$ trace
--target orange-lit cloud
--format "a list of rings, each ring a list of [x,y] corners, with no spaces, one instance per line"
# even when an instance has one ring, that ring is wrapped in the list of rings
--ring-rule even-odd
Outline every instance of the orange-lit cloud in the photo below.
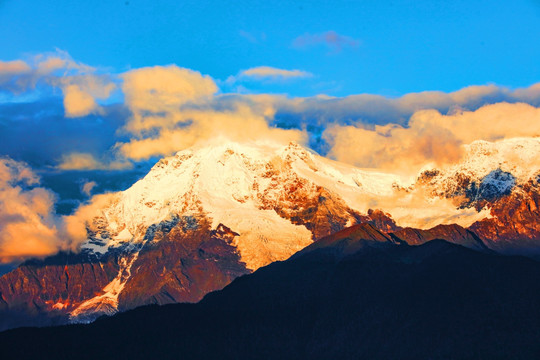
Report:
[[[107,193],[94,195],[87,203],[81,205],[73,214],[63,217],[63,231],[66,237],[69,241],[68,247],[77,252],[79,246],[82,242],[86,241],[88,236],[87,231],[87,227],[92,228],[96,225],[92,223],[93,219],[101,215],[103,210],[112,204],[113,202],[118,201],[119,193]]]
[[[56,51],[52,53],[47,53],[36,55],[32,60],[36,73],[42,76],[45,75],[51,74],[58,70],[62,72],[64,76],[67,76],[77,74],[87,74],[95,72],[95,68],[80,62],[76,61],[65,51],[56,48]]]
[[[63,156],[61,163],[57,167],[58,169],[65,170],[117,170],[130,169],[134,166],[130,161],[113,161],[105,163],[95,158],[92,154],[86,153],[78,153],[74,152]]]
[[[31,70],[30,66],[25,62],[21,60],[17,60],[13,61],[9,61],[5,62],[0,60],[0,84],[4,80],[11,76],[16,75],[24,74],[30,72]]]
[[[305,143],[307,134],[298,130],[287,130],[270,127],[265,117],[268,113],[261,113],[244,104],[239,104],[228,110],[218,111],[209,109],[205,110],[185,110],[170,114],[170,118],[164,121],[166,125],[160,128],[156,136],[152,136],[132,139],[129,143],[117,143],[117,148],[122,155],[131,159],[140,160],[155,156],[169,155],[175,152],[192,146],[198,143],[221,137],[239,142],[260,139],[267,139],[285,143],[292,141],[296,141],[300,143]],[[171,125],[185,123],[190,120],[189,126],[177,127]]]
[[[49,255],[57,251],[59,247],[59,240],[54,213],[54,207],[55,195],[47,189],[37,187],[39,180],[29,167],[22,163],[6,158],[0,158],[0,262],[9,262],[28,257]]]
[[[515,103],[520,102],[527,103],[534,106],[540,106],[540,84],[535,84],[528,87],[513,90],[508,88],[494,85],[471,86],[449,93],[438,91],[427,91],[407,94],[396,98],[370,94],[362,94],[343,97],[334,97],[323,95],[301,98],[293,98],[273,95],[271,100],[278,114],[286,114],[289,121],[299,125],[308,118],[309,125],[316,125],[324,128],[334,125],[353,125],[357,123],[363,123],[367,126],[376,124],[383,125],[391,123],[398,124],[405,126],[414,113],[421,110],[435,109],[444,114],[451,114],[456,112],[477,109],[485,105],[503,102]]]
[[[410,227],[422,229],[428,229],[441,224],[457,224],[467,228],[475,222],[490,216],[489,210],[485,209],[479,212],[474,208],[461,208],[457,199],[450,199],[439,197],[434,197],[421,187],[408,191],[397,191],[391,196],[384,196],[371,199],[371,204],[373,208],[381,209],[386,212],[390,213],[397,224],[403,227]]]
[[[89,94],[81,90],[79,86],[75,85],[68,85],[63,89],[64,93],[64,105],[66,117],[79,117],[87,115],[95,111],[99,108],[94,98]]]
[[[503,138],[540,136],[540,109],[526,104],[497,103],[492,105],[487,105],[475,111],[460,111],[450,115],[443,115],[435,110],[424,110],[414,113],[406,127],[397,124],[379,125],[372,128],[359,123],[355,126],[332,126],[325,131],[324,136],[332,146],[329,155],[339,160],[362,167],[379,169],[392,172],[414,174],[430,162],[439,165],[457,162],[460,158],[463,150],[462,145],[478,140],[494,141]]]
[[[7,90],[16,94],[26,91],[32,90],[39,84],[62,89],[64,96],[65,117],[79,117],[94,113],[99,113],[101,109],[95,99],[107,99],[116,86],[109,76],[96,75],[96,69],[85,64],[73,60],[66,51],[57,50],[53,53],[41,54],[33,57],[27,62],[20,60],[5,62],[0,62],[0,90]]]
[[[208,76],[203,76],[198,72],[173,65],[167,66],[158,66],[138,69],[130,71],[122,75],[123,81],[122,89],[124,93],[127,105],[134,111],[140,111],[159,112],[173,107],[177,107],[185,103],[194,101],[211,96],[216,93],[218,89],[214,81]]]
[[[97,185],[98,184],[94,181],[88,181],[83,184],[82,183],[81,192],[84,194],[88,196],[90,196],[92,192],[92,191]]]
[[[82,74],[51,79],[52,84],[61,88],[64,95],[63,105],[64,103],[65,116],[72,118],[85,116],[94,113],[98,114],[103,112],[102,108],[97,104],[96,99],[107,99],[116,88],[116,84],[111,80],[109,76],[101,76],[93,74]]]
[[[265,138],[286,142],[293,140],[301,142],[305,142],[305,135],[302,131],[273,128],[267,124],[276,111],[269,105],[252,100],[248,103],[241,101],[235,101],[220,109],[216,109],[216,93],[218,88],[212,79],[197,72],[172,66],[133,70],[123,75],[124,81],[122,88],[126,98],[126,105],[131,111],[133,115],[125,125],[125,130],[133,135],[132,139],[125,143],[118,143],[115,148],[123,156],[130,159],[141,160],[154,156],[168,155],[191,146],[197,143],[220,137],[241,141]]]
[[[183,104],[196,102],[210,98],[218,89],[213,80],[209,77],[188,69],[180,68],[174,65],[165,67],[159,66],[134,70],[128,72],[122,75],[123,81],[122,90],[125,96],[125,103],[134,115],[126,125],[126,131],[139,135],[146,131],[156,128],[174,126],[178,123],[170,115],[178,111]]]
[[[0,61],[0,90],[6,90],[15,93],[19,93],[25,89],[27,80],[32,72],[32,68],[25,61],[19,60],[9,61],[6,62]]]
[[[94,217],[99,216],[102,209],[116,198],[117,194],[101,194],[93,196],[88,203],[81,205],[74,214],[61,217],[55,214],[54,208],[56,197],[54,193],[47,189],[39,186],[39,178],[28,165],[8,158],[0,158],[0,263],[18,261],[33,257],[41,257],[54,254],[60,250],[69,250],[77,251],[79,244],[87,239],[86,226],[92,226],[91,221]],[[89,195],[97,183],[87,182],[82,186],[82,191]]]

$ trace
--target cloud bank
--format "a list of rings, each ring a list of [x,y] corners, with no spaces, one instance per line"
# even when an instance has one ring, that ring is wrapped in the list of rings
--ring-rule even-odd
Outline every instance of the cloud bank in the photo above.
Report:
[[[493,141],[517,137],[540,137],[540,109],[527,104],[519,103],[514,104],[499,103],[484,106],[474,111],[459,111],[453,114],[444,115],[435,110],[424,110],[414,113],[406,127],[396,124],[376,125],[373,129],[367,128],[361,124],[345,126],[336,125],[328,128],[322,136],[330,143],[329,156],[360,167],[377,169],[392,172],[414,174],[419,172],[421,168],[431,163],[439,166],[457,162],[461,157],[464,145],[479,140]]]
[[[51,54],[39,55],[25,61],[19,60],[0,63],[0,91],[11,92],[17,97],[21,91],[49,88],[56,97],[59,89],[65,118],[82,118],[93,114],[96,127],[99,121],[108,129],[117,128],[117,132],[104,138],[98,133],[81,133],[81,145],[89,145],[85,150],[74,145],[59,156],[57,168],[63,170],[116,170],[132,167],[131,160],[136,162],[159,156],[168,155],[200,142],[219,137],[235,140],[248,140],[267,137],[283,142],[294,140],[309,146],[324,155],[360,166],[387,169],[395,167],[389,159],[406,153],[415,164],[425,160],[437,163],[451,162],[459,157],[459,146],[470,141],[461,135],[456,136],[452,127],[440,123],[454,118],[444,116],[479,110],[482,106],[506,103],[508,108],[521,103],[536,107],[540,106],[540,83],[527,88],[511,89],[494,85],[471,86],[452,92],[429,91],[393,97],[369,94],[360,94],[339,98],[322,95],[304,98],[270,94],[224,94],[210,76],[174,65],[140,68],[116,75],[75,61],[66,53],[58,51]],[[265,79],[302,77],[309,74],[300,70],[289,70],[270,67],[253,67],[236,76]],[[340,44],[344,42],[336,33],[304,38],[305,43],[323,41]],[[351,147],[358,146],[360,137],[374,150],[367,156],[362,150],[350,151]],[[100,144],[109,143],[109,150],[103,154],[103,146],[91,148],[93,143]],[[493,111],[502,111],[501,116],[509,116],[513,110],[504,110],[502,105]],[[471,125],[471,134],[477,134],[478,130]],[[116,104],[109,104],[111,96],[115,98]],[[435,121],[437,111],[443,120]],[[405,168],[409,166],[397,164],[397,168]],[[431,119],[419,120],[429,115]],[[419,140],[411,143],[411,137]],[[432,117],[428,111],[436,112]],[[504,132],[503,126],[496,125]]]
[[[122,89],[126,97],[126,105],[133,115],[127,122],[123,129],[134,136],[129,142],[116,144],[115,148],[121,156],[138,161],[154,156],[168,155],[201,142],[220,137],[238,141],[245,141],[260,138],[268,138],[283,142],[293,141],[305,142],[305,134],[299,130],[289,130],[270,127],[269,122],[276,110],[265,104],[255,104],[251,101],[232,100],[226,104],[219,101],[215,94],[218,88],[212,79],[197,72],[173,66],[137,69],[123,75],[124,81]]]

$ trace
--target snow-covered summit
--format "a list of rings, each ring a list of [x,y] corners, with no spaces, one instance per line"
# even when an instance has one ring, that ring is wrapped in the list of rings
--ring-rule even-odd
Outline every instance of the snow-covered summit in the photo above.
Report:
[[[321,188],[343,201],[343,206],[365,212],[367,208],[364,198],[373,196],[389,194],[400,178],[390,175],[364,171],[326,159],[294,143],[286,145],[264,142],[242,144],[227,142],[183,151],[159,161],[146,176],[124,192],[117,193],[109,206],[103,210],[99,219],[94,219],[91,239],[82,247],[97,253],[104,253],[110,248],[125,246],[142,242],[149,227],[169,219],[174,215],[204,217],[210,219],[213,228],[223,224],[240,234],[235,240],[235,245],[249,268],[254,269],[276,260],[284,259],[313,241],[312,232],[305,226],[286,218],[287,210],[299,211],[308,199],[319,196]],[[355,223],[354,215],[350,215],[350,224]]]
[[[523,185],[540,173],[540,138],[512,138],[493,142],[479,140],[464,146],[464,156],[460,162],[441,169],[431,169],[424,172],[418,185],[426,186],[437,196],[445,197],[466,196],[472,200],[476,197],[491,200],[497,195],[504,195],[510,193],[515,186]]]

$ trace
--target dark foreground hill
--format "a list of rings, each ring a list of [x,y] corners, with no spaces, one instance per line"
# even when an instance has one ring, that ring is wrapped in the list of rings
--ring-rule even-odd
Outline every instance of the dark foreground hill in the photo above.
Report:
[[[0,333],[0,358],[105,359],[115,358],[132,359],[304,359],[531,359],[540,357],[540,264],[527,258],[502,256],[479,252],[440,240],[434,240],[419,246],[399,244],[369,225],[361,225],[317,242],[285,262],[274,263],[251,274],[237,279],[223,290],[207,295],[200,303],[145,307],[99,320],[92,324],[44,328],[23,328]]]

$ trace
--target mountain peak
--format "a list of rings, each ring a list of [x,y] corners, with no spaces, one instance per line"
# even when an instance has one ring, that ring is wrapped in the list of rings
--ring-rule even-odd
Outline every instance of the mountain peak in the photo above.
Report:
[[[215,230],[220,223],[239,235],[233,240],[243,260],[251,270],[277,260],[283,260],[309,244],[315,239],[359,222],[361,215],[367,211],[362,194],[381,194],[381,176],[323,158],[293,142],[286,145],[269,142],[252,142],[242,143],[221,141],[216,143],[180,151],[173,156],[161,159],[146,176],[124,192],[118,193],[119,200],[104,209],[99,222],[103,226],[93,229],[92,240],[83,245],[83,249],[104,254],[109,248],[122,246],[128,243],[142,244],[148,228],[168,220],[174,215],[208,219]],[[324,221],[313,223],[313,216],[320,216]]]

